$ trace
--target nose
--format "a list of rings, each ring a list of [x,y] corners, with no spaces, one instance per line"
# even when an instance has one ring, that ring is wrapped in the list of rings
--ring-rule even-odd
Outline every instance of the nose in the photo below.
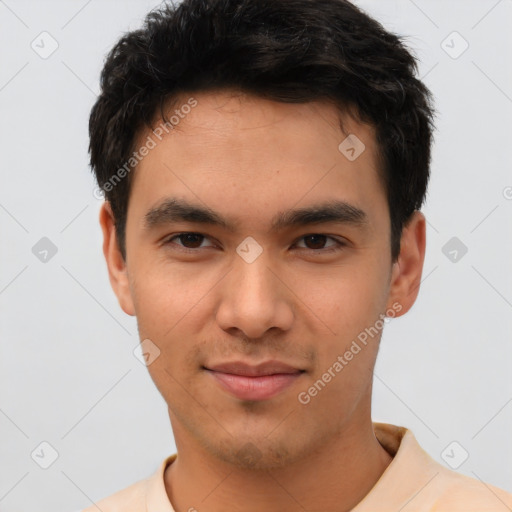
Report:
[[[263,338],[269,329],[279,329],[285,331],[291,328],[294,318],[293,295],[284,283],[282,278],[271,266],[264,252],[253,262],[249,263],[240,258],[234,263],[234,267],[223,282],[221,293],[221,301],[217,311],[217,321],[220,327],[227,331],[235,329],[240,330],[247,337],[251,339]]]

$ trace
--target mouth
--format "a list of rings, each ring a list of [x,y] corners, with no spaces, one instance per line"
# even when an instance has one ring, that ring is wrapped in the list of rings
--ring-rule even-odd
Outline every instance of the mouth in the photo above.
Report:
[[[269,399],[279,394],[289,387],[301,377],[305,370],[301,369],[276,361],[268,361],[255,366],[240,362],[234,362],[202,367],[207,373],[211,375],[221,388],[240,400],[260,401]]]

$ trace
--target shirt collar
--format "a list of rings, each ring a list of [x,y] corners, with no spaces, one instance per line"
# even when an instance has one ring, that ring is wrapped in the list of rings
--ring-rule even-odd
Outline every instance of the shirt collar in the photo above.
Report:
[[[394,458],[367,495],[353,508],[352,512],[398,511],[404,509],[415,497],[419,492],[438,476],[442,467],[423,450],[410,430],[404,427],[383,423],[374,422],[373,426],[376,438],[383,447]],[[414,508],[414,503],[410,505]]]

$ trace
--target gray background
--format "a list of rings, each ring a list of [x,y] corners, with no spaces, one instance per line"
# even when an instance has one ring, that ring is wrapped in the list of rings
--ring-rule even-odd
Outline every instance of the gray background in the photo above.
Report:
[[[175,448],[164,401],[154,387],[145,368],[132,353],[138,342],[135,320],[122,312],[111,290],[101,249],[101,233],[98,223],[99,200],[92,195],[95,185],[88,166],[88,114],[98,91],[98,79],[104,56],[124,30],[138,28],[145,13],[159,2],[144,0],[119,2],[94,0],[50,1],[0,0],[0,128],[2,185],[0,191],[0,309],[1,313],[0,402],[0,512],[73,511],[150,475]],[[410,313],[386,326],[376,370],[373,419],[410,427],[421,444],[438,462],[456,464],[469,454],[457,471],[512,491],[512,343],[512,270],[512,178],[511,171],[512,53],[512,1],[359,0],[358,4],[377,17],[388,29],[405,35],[421,61],[420,74],[435,95],[439,114],[429,197],[424,211],[429,222],[427,256],[419,299]],[[51,240],[58,252],[44,255],[44,236]],[[46,470],[39,466],[52,462],[52,447],[58,452],[58,458]],[[52,49],[53,39],[59,46],[47,59],[39,55]]]

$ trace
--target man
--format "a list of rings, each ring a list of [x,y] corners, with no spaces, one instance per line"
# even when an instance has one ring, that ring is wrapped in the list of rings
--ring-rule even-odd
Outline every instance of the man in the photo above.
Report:
[[[425,251],[425,219],[420,210],[428,183],[434,112],[429,91],[415,76],[416,62],[399,39],[346,0],[188,0],[150,13],[143,29],[126,34],[109,54],[101,76],[102,91],[90,117],[91,163],[105,198],[100,217],[110,281],[124,312],[136,316],[142,347],[151,376],[167,404],[178,453],[167,457],[154,475],[98,502],[87,510],[135,512],[318,511],[500,511],[512,508],[512,494],[446,469],[425,453],[407,428],[371,422],[372,375],[384,323],[409,311],[418,294]]]

